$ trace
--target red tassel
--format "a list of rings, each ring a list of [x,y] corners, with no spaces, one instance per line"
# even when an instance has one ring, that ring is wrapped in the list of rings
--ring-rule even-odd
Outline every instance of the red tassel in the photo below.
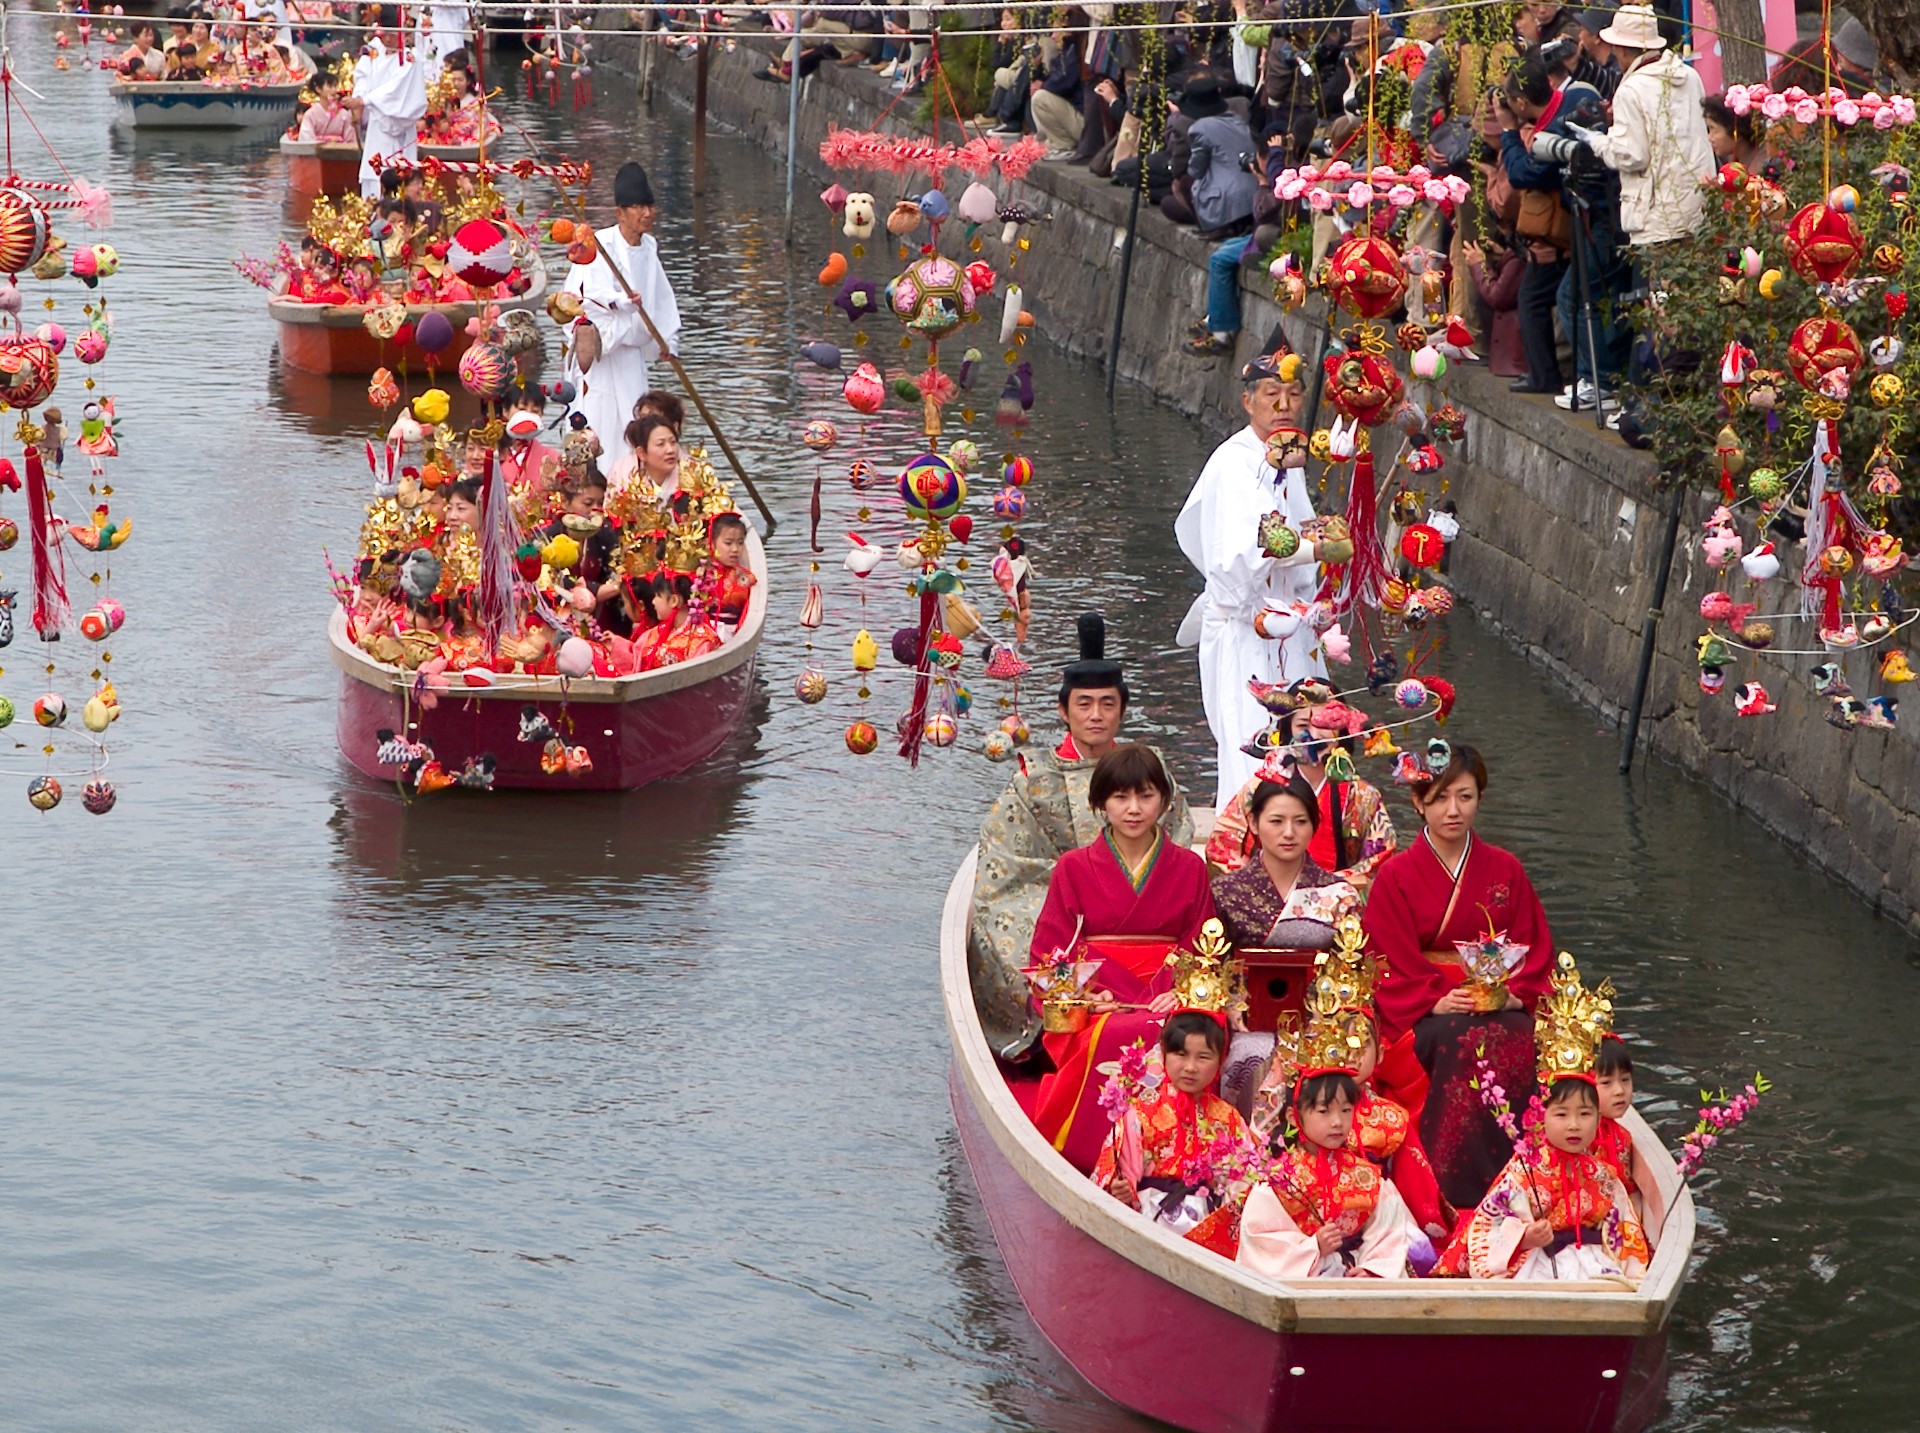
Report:
[[[57,641],[70,616],[70,605],[64,577],[64,560],[53,534],[50,498],[39,449],[30,445],[25,451],[26,485],[29,508],[31,557],[35,599],[32,623],[42,641]]]
[[[1381,540],[1378,521],[1374,457],[1370,449],[1356,456],[1345,516],[1355,551],[1349,565],[1346,588],[1336,610],[1343,614],[1362,604],[1378,609],[1388,575],[1387,561]]]
[[[930,687],[931,637],[938,609],[938,595],[930,588],[922,593],[919,629],[919,657],[916,670],[913,701],[898,753],[917,768],[923,740]]]

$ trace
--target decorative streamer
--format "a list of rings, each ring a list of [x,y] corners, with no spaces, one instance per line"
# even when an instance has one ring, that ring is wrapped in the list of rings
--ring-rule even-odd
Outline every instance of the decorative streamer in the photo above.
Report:
[[[490,451],[486,458],[481,487],[479,614],[489,653],[494,655],[511,619],[514,593],[512,517],[504,472]]]
[[[49,492],[41,456],[37,444],[25,448],[25,471],[31,530],[30,535],[35,604],[32,619],[35,630],[43,641],[56,641],[71,615],[64,573],[64,560],[53,532]]]

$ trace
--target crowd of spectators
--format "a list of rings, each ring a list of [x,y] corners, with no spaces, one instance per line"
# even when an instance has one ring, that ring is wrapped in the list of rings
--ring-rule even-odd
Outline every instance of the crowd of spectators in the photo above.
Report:
[[[1153,207],[1211,243],[1206,309],[1183,338],[1195,356],[1232,353],[1240,323],[1240,271],[1292,250],[1304,275],[1366,214],[1275,197],[1280,173],[1307,163],[1414,165],[1469,181],[1467,201],[1421,200],[1398,236],[1404,251],[1423,250],[1440,285],[1437,311],[1465,319],[1480,356],[1519,393],[1549,395],[1564,409],[1602,408],[1618,426],[1617,386],[1636,368],[1634,310],[1645,293],[1650,257],[1698,228],[1706,198],[1699,181],[1727,162],[1762,171],[1772,162],[1748,117],[1736,116],[1683,58],[1681,0],[1576,9],[1546,0],[1514,6],[1512,20],[1449,25],[1458,8],[1359,7],[1351,0],[1179,0],[1155,5],[1152,29],[1140,28],[1137,8],[1087,3],[961,11],[964,28],[991,26],[991,92],[977,121],[999,136],[1038,135],[1052,164],[1083,167],[1118,186],[1139,185]],[[894,9],[848,1],[801,12],[803,74],[823,63],[872,65],[908,93],[926,82],[940,5]],[[1880,61],[1868,31],[1852,18],[1834,28],[1831,77],[1857,95],[1873,85]],[[1816,40],[1778,62],[1774,84],[1821,88],[1827,71]],[[788,79],[784,59],[766,77]],[[792,12],[768,12],[776,29]]]

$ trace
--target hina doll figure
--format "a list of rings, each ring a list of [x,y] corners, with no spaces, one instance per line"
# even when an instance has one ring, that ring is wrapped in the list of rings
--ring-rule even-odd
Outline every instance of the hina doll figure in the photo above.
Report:
[[[1478,1278],[1527,1280],[1616,1278],[1635,1281],[1644,1274],[1650,1257],[1648,1242],[1625,1188],[1611,1168],[1592,1152],[1600,1117],[1598,1095],[1591,1075],[1567,1075],[1554,1080],[1547,1095],[1541,1141],[1528,1140],[1513,1156],[1441,1262],[1443,1271]]]
[[[1394,1186],[1352,1143],[1354,1110],[1362,1091],[1351,1070],[1309,1070],[1298,1081],[1293,1105],[1298,1136],[1269,1167],[1267,1180],[1250,1191],[1243,1214],[1237,1263],[1272,1278],[1286,1280],[1314,1277],[1407,1278],[1409,1240],[1416,1230]]]
[[[1307,693],[1327,694],[1325,683],[1305,678],[1290,689],[1303,701],[1288,717],[1290,744],[1270,759],[1223,809],[1205,848],[1208,863],[1221,872],[1235,872],[1251,860],[1258,848],[1250,800],[1282,756],[1315,794],[1319,814],[1307,852],[1317,867],[1338,877],[1363,899],[1378,869],[1394,851],[1399,840],[1379,789],[1356,775],[1334,780],[1325,762],[1336,748],[1354,754],[1354,738],[1337,738],[1316,734],[1311,725],[1314,714],[1332,703],[1330,698],[1315,703]]]
[[[656,622],[636,644],[636,655],[641,672],[648,672],[706,655],[720,645],[718,636],[706,622],[694,618],[687,607],[692,588],[691,577],[684,573],[661,572],[652,577],[651,602]]]
[[[1035,927],[1057,862],[1063,855],[1101,839],[1100,809],[1089,801],[1090,780],[1099,760],[1118,745],[1131,697],[1120,662],[1107,657],[1105,620],[1097,613],[1082,613],[1078,620],[1079,658],[1063,668],[1056,707],[1067,734],[1054,748],[1023,753],[1013,774],[982,822],[968,940],[968,964],[975,1006],[988,1041],[1000,1059],[1024,1059],[1038,1042],[1042,1028],[1026,974]],[[1184,850],[1194,837],[1186,798],[1177,785],[1161,825],[1170,846]]]
[[[1214,901],[1230,942],[1237,947],[1326,950],[1332,947],[1337,922],[1358,910],[1355,889],[1316,864],[1309,852],[1322,821],[1321,807],[1311,786],[1296,770],[1277,759],[1269,759],[1245,804],[1257,846],[1254,858],[1214,883]],[[1222,1084],[1226,1097],[1244,1111],[1252,1111],[1254,1088],[1275,1047],[1272,1031],[1236,1031]]]
[[[1419,1113],[1419,1133],[1447,1200],[1460,1210],[1476,1206],[1511,1153],[1511,1144],[1470,1085],[1482,1047],[1505,1088],[1525,1089],[1532,1077],[1533,1007],[1546,990],[1554,953],[1546,915],[1518,858],[1472,834],[1488,775],[1480,753],[1465,745],[1452,749],[1441,771],[1427,773],[1409,787],[1425,829],[1379,868],[1364,915],[1370,946],[1390,968],[1378,994],[1383,1071],[1403,1067],[1409,1050],[1429,1081]],[[1488,941],[1491,935],[1516,963],[1497,981],[1471,976],[1457,944]]]
[[[1184,1236],[1232,1257],[1234,1225],[1262,1158],[1240,1114],[1213,1090],[1227,1049],[1227,1022],[1217,1011],[1179,1010],[1169,1017],[1160,1034],[1161,1071],[1155,1084],[1142,1048],[1123,1053],[1122,1068],[1134,1059],[1150,1089],[1129,1099],[1100,1149],[1091,1177],[1117,1199]]]
[[[1085,944],[1094,968],[1083,985],[1090,1018],[1083,1028],[1042,1035],[1055,1069],[1040,1081],[1033,1121],[1042,1134],[1082,1172],[1091,1171],[1112,1119],[1100,1106],[1097,1067],[1136,1041],[1157,1042],[1164,1019],[1176,1004],[1167,956],[1174,945],[1192,942],[1215,910],[1202,859],[1168,839],[1161,824],[1172,798],[1172,784],[1158,755],[1142,745],[1121,745],[1095,765],[1089,784],[1089,804],[1105,816],[1106,826],[1090,844],[1067,852],[1056,863],[1030,946],[1036,964]]]

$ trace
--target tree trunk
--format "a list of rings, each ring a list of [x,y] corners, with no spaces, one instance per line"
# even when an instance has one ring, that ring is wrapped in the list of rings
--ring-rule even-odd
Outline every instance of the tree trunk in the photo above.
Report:
[[[1724,85],[1760,83],[1766,79],[1767,60],[1760,0],[1713,0],[1713,12],[1720,35],[1720,56]]]
[[[1920,75],[1920,0],[1850,0],[1849,8],[1875,38],[1879,55],[1878,73],[1898,80],[1901,90],[1910,87]]]

